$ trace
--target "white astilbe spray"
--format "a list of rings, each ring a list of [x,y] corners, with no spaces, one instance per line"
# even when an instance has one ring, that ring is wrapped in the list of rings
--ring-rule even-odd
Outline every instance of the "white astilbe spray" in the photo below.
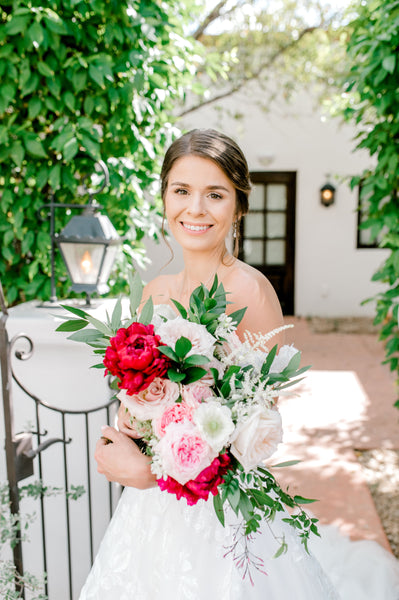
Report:
[[[236,330],[236,326],[233,322],[232,318],[225,313],[222,313],[218,318],[218,325],[215,331],[214,335],[217,339],[219,338],[223,338],[232,333]]]
[[[293,328],[295,326],[292,324],[286,324],[286,325],[276,328],[265,334],[260,333],[262,332],[253,333],[247,330],[244,332],[244,336],[245,342],[249,343],[253,349],[260,349],[267,352],[268,350],[266,345],[268,341],[278,334],[287,329]]]
[[[244,333],[244,342],[225,345],[221,350],[219,354],[221,361],[227,366],[235,364],[242,366],[252,365],[256,370],[260,370],[267,355],[268,351],[266,344],[273,337],[279,333],[294,326],[293,324],[289,324],[276,328],[266,334],[249,332],[247,329]]]

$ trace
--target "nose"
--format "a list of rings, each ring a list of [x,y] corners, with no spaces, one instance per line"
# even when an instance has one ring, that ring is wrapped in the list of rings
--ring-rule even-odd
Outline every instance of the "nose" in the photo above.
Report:
[[[193,193],[190,198],[190,202],[187,208],[188,213],[194,216],[199,216],[203,215],[207,212],[205,204],[206,202],[204,198],[201,193]]]

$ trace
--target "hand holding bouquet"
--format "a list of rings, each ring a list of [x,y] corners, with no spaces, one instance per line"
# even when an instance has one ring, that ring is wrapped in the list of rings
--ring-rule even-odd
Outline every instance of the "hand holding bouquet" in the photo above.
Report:
[[[74,331],[70,339],[87,343],[104,360],[95,368],[104,368],[113,378],[113,385],[145,445],[145,451],[151,458],[151,470],[156,476],[159,487],[192,505],[212,494],[216,514],[224,526],[226,504],[242,519],[245,538],[259,529],[262,519],[272,520],[277,512],[284,510],[284,505],[298,509],[284,519],[295,528],[306,547],[310,532],[317,533],[316,520],[309,518],[299,505],[312,501],[299,496],[292,497],[282,490],[264,463],[275,451],[282,438],[282,426],[276,400],[281,391],[297,382],[299,375],[308,368],[299,369],[300,353],[291,346],[283,346],[277,354],[277,345],[268,352],[266,344],[279,329],[264,335],[247,333],[245,341],[240,341],[235,331],[245,312],[245,308],[226,315],[226,292],[216,276],[210,291],[203,284],[194,290],[187,309],[174,300],[177,313],[167,306],[154,307],[150,297],[139,315],[143,287],[137,275],[130,283],[130,318],[122,322],[122,306],[120,298],[116,303],[112,314],[105,324],[81,309],[63,306],[77,317],[69,319],[59,327],[57,331]],[[285,540],[281,540],[279,554],[286,550]]]

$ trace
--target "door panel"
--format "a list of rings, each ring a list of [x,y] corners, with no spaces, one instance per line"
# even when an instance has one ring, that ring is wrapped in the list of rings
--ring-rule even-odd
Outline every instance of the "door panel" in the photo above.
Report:
[[[295,246],[295,214],[296,172],[252,172],[251,179],[253,186],[250,198],[250,210],[247,216],[243,218],[241,225],[240,258],[265,274],[275,289],[281,303],[284,314],[294,314],[294,280]]]

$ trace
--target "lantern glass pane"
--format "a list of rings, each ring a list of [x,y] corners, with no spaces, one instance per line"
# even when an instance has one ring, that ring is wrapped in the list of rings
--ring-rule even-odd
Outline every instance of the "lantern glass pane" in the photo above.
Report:
[[[87,244],[69,243],[61,242],[60,246],[72,280],[76,284],[96,284],[105,247],[101,244]]]
[[[106,284],[110,276],[111,271],[115,260],[118,248],[115,244],[107,247],[102,270],[100,276],[99,282]]]

